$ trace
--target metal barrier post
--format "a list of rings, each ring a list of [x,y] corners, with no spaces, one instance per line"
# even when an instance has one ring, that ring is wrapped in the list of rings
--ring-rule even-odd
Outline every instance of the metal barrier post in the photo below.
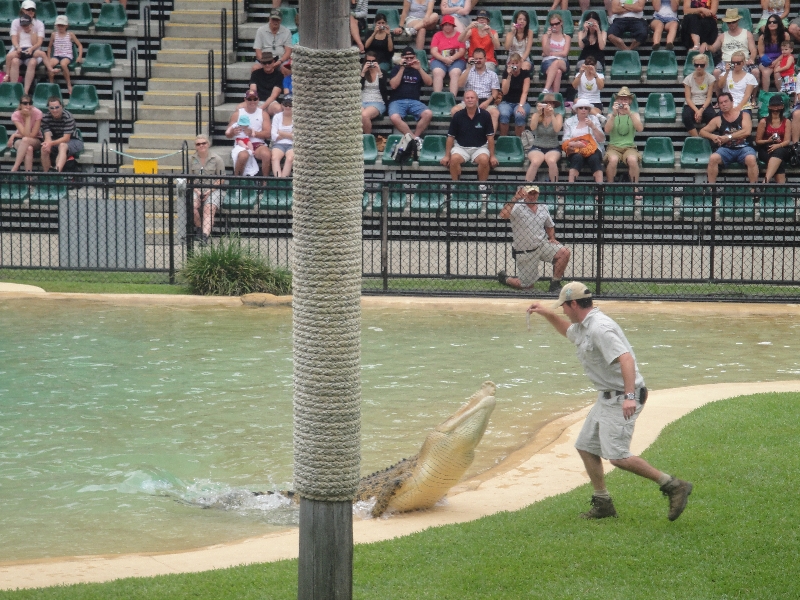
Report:
[[[595,187],[598,200],[596,208],[597,212],[597,226],[596,257],[595,294],[600,296],[601,289],[603,262],[603,232],[604,218],[603,214],[604,196],[605,185],[600,184]]]
[[[197,92],[195,96],[195,131],[196,137],[202,133],[202,97],[201,92]]]
[[[174,187],[172,179],[168,179],[168,211],[167,216],[168,220],[169,252],[169,280],[170,284],[175,284],[175,256],[174,233],[174,220],[173,216],[174,210]],[[185,147],[187,143],[184,140]]]
[[[143,25],[144,31],[145,65],[145,73],[148,80],[151,78],[151,64],[152,46],[151,21],[151,8],[149,5],[144,8],[144,21]]]
[[[138,52],[138,48],[131,48],[129,56],[130,57],[131,79],[131,109],[132,121],[135,122],[138,118],[138,82],[137,78],[138,72],[137,56]]]
[[[215,84],[214,69],[214,50],[208,50],[208,95],[209,111],[208,134],[210,143],[214,143],[212,141],[215,129],[215,111],[214,88]]]
[[[117,153],[115,157],[115,164],[117,168],[121,165],[122,159],[121,153],[123,149],[123,142],[122,125],[123,117],[122,112],[123,98],[121,90],[114,93],[114,115],[115,119],[114,128],[114,142]]]
[[[389,185],[385,184],[381,186],[381,273],[383,281],[383,292],[388,291],[388,273],[389,269],[388,264],[388,215],[389,193]]]
[[[446,207],[446,228],[445,232],[446,250],[446,268],[445,275],[449,277],[451,274],[451,202],[452,198],[451,191],[452,191],[451,184],[447,184],[446,201],[445,199]]]
[[[712,186],[711,201],[712,204],[711,209],[710,234],[709,253],[709,281],[715,281],[715,253],[716,241],[715,237],[716,231],[716,210],[720,203],[718,199],[719,188],[715,185]]]
[[[233,60],[235,63],[238,59],[238,49],[239,45],[238,26],[238,4],[237,0],[232,0],[232,42]]]
[[[225,97],[227,84],[227,9],[223,8],[220,15],[221,21],[221,50],[222,54],[221,61],[221,90],[223,98]]]
[[[181,153],[182,169],[182,173],[189,173],[189,148],[188,143],[185,139],[182,144]]]

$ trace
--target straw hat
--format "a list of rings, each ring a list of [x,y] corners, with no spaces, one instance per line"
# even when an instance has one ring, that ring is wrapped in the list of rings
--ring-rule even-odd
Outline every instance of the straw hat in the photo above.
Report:
[[[619,91],[616,96],[618,98],[625,97],[634,98],[634,96],[631,92],[627,86],[623,86]]]
[[[541,101],[542,103],[546,103],[551,104],[555,108],[561,107],[561,102],[556,98],[554,94],[550,93],[545,94]]]
[[[727,8],[725,16],[722,20],[723,22],[730,23],[738,21],[743,17],[739,13],[738,8],[733,8],[728,10]]]

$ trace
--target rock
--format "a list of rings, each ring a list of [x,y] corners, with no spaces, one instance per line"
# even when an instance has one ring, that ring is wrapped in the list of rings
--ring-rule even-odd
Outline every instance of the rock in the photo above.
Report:
[[[292,296],[276,296],[272,294],[264,293],[251,293],[241,296],[241,300],[244,305],[261,307],[272,306],[291,306],[292,302]]]

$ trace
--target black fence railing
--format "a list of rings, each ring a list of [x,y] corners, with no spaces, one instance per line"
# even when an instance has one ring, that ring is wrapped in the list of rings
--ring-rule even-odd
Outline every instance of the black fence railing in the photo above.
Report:
[[[541,184],[540,202],[552,216],[555,238],[571,252],[564,278],[584,280],[600,296],[611,298],[778,301],[800,301],[800,187],[790,185],[576,184]],[[269,178],[227,178],[218,181],[200,177],[75,175],[69,181],[57,174],[4,174],[0,175],[0,274],[9,279],[97,279],[173,282],[187,256],[206,241],[202,221],[206,204],[215,215],[209,243],[231,234],[277,266],[292,266],[292,180]],[[546,296],[553,270],[548,253],[538,254],[545,239],[524,240],[512,227],[504,208],[516,191],[520,182],[366,181],[362,204],[363,291],[369,293],[502,296]],[[536,250],[539,279],[531,290],[520,291],[500,284],[498,271],[516,277],[520,261],[514,250]]]

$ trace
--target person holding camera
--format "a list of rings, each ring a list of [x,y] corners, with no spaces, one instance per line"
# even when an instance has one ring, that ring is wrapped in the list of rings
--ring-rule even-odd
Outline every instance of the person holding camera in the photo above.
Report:
[[[583,99],[589,101],[593,106],[590,112],[600,118],[601,124],[606,120],[602,115],[603,105],[601,99],[600,92],[605,86],[604,75],[596,70],[597,64],[594,56],[588,56],[578,70],[572,84],[577,93],[577,99]]]
[[[736,51],[731,56],[730,63],[727,64],[727,71],[722,71],[717,80],[717,90],[729,92],[734,100],[734,109],[748,112],[749,113],[753,107],[751,99],[758,87],[758,81],[754,75],[746,70],[746,56],[744,52],[740,51]]]
[[[487,10],[479,10],[475,19],[459,37],[459,41],[464,42],[468,42],[468,57],[473,58],[476,51],[480,49],[484,52],[484,61],[487,68],[494,73],[497,69],[497,60],[495,56],[495,50],[499,50],[501,46],[498,33],[489,26],[490,16]]]
[[[383,72],[388,74],[392,67],[392,60],[394,52],[394,48],[392,32],[388,25],[385,13],[378,12],[375,16],[374,23],[374,29],[364,44],[365,51],[372,51]]]
[[[607,33],[603,31],[600,25],[600,18],[597,12],[593,11],[586,14],[582,29],[578,31],[578,45],[581,50],[579,56],[576,66],[579,69],[591,55],[595,60],[595,71],[602,73],[604,70],[605,50],[607,39]]]
[[[445,153],[440,163],[444,166],[449,168],[452,180],[456,181],[460,179],[463,163],[470,161],[477,166],[477,181],[487,181],[491,168],[497,167],[499,163],[495,155],[495,148],[494,131],[491,118],[486,111],[479,108],[477,94],[473,91],[466,91],[464,97],[465,109],[457,113],[451,120],[449,127]]]
[[[12,83],[18,83],[20,69],[23,64],[27,67],[23,85],[24,93],[28,94],[33,83],[37,66],[47,57],[41,48],[45,38],[45,30],[43,22],[36,18],[36,4],[31,0],[24,0],[20,10],[20,16],[12,21],[10,29],[10,35],[12,47],[5,59],[9,74],[8,81]]]
[[[628,171],[631,182],[638,183],[639,179],[641,156],[636,147],[634,137],[637,132],[642,132],[644,127],[639,113],[631,108],[634,97],[627,86],[623,86],[617,94],[612,110],[605,125],[605,132],[608,136],[608,146],[606,150],[605,161],[607,165],[606,172],[607,182],[613,182],[616,175],[618,163],[622,160],[628,167]]]
[[[513,115],[515,127],[513,135],[520,136],[527,122],[531,107],[526,100],[528,95],[530,84],[530,71],[522,67],[522,59],[518,53],[511,53],[502,77],[501,90],[503,98],[498,107],[499,111],[499,131],[501,136],[508,135],[510,121]]]
[[[552,14],[549,19],[549,28],[542,38],[542,57],[541,72],[546,78],[544,93],[559,93],[562,76],[569,71],[569,63],[568,59],[571,43],[571,37],[563,33],[563,20],[559,14]]]
[[[741,16],[737,8],[726,10],[726,16],[721,20],[727,24],[727,30],[719,35],[709,49],[714,54],[721,52],[721,61],[716,66],[712,74],[718,78],[726,76],[726,71],[730,71],[734,53],[742,53],[744,60],[740,72],[758,74],[759,70],[755,63],[755,59],[758,54],[753,34],[740,26]]]
[[[515,53],[519,54],[521,58],[521,68],[530,71],[532,67],[530,56],[534,35],[533,31],[530,28],[528,11],[520,10],[514,14],[511,31],[505,36],[504,47],[510,54]]]
[[[558,138],[558,134],[563,126],[563,117],[555,111],[561,104],[553,94],[546,94],[537,105],[530,118],[529,128],[533,135],[533,145],[526,147],[527,156],[530,162],[526,175],[526,181],[531,182],[536,178],[539,168],[543,162],[547,163],[550,182],[558,182],[558,163],[562,154]]]
[[[372,133],[372,121],[382,116],[386,111],[388,96],[388,91],[385,78],[378,62],[375,51],[368,50],[366,54],[366,59],[361,71],[362,109],[361,114],[363,134],[368,134]]]
[[[791,126],[789,120],[783,117],[785,106],[781,94],[770,97],[768,108],[768,115],[759,121],[755,141],[759,161],[767,164],[764,183],[770,183],[774,176],[776,183],[786,183],[784,163],[789,154],[791,143]]]
[[[472,57],[467,62],[467,68],[460,76],[458,82],[459,87],[463,87],[464,91],[474,91],[478,97],[479,107],[490,114],[495,132],[498,128],[499,112],[496,103],[501,97],[500,84],[497,74],[486,67],[486,55],[483,49],[476,49]],[[451,109],[451,115],[455,115],[459,111],[464,109],[466,103],[462,102]]]
[[[458,93],[458,80],[466,65],[464,58],[466,54],[466,46],[464,42],[459,41],[459,37],[455,30],[455,18],[451,15],[443,15],[442,20],[442,30],[434,34],[431,45],[431,67],[433,79],[433,92],[442,92],[445,76],[448,75],[450,92],[456,97]]]
[[[757,152],[748,144],[748,139],[752,132],[752,122],[749,112],[740,110],[735,104],[733,97],[730,92],[725,91],[718,95],[718,102],[720,114],[710,121],[700,132],[700,136],[709,140],[716,148],[710,157],[707,172],[708,180],[711,184],[716,183],[719,171],[721,165],[727,166],[734,163],[743,164],[747,167],[747,176],[750,183],[756,183],[758,178]]]
[[[401,135],[412,133],[405,119],[407,115],[412,114],[417,120],[414,135],[420,148],[422,144],[421,134],[426,130],[432,119],[433,113],[420,99],[423,85],[431,86],[433,81],[431,76],[423,69],[413,47],[407,45],[401,53],[401,64],[394,67],[390,75],[389,86],[391,88],[389,109],[388,110],[392,124],[397,128]]]

